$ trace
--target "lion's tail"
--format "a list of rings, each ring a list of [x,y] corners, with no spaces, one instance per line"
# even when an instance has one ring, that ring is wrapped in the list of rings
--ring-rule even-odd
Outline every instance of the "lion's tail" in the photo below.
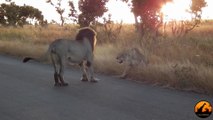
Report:
[[[25,58],[21,61],[24,63],[29,62],[27,61],[33,60],[38,62],[47,61],[49,57],[48,57],[50,53],[50,47],[49,47],[46,53],[39,58],[27,57],[23,57]]]
[[[29,57],[25,57],[22,62],[25,63],[29,61],[30,60],[34,60],[34,58]]]

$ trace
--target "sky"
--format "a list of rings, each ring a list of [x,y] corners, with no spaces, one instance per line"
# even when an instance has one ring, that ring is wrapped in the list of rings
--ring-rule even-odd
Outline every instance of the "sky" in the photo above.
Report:
[[[187,20],[191,19],[191,14],[188,12],[185,11],[190,11],[190,8],[191,0],[173,0],[173,2],[169,2],[165,4],[161,10],[164,14],[166,16],[165,18],[166,22],[168,19],[168,21],[173,19],[178,20]],[[207,2],[207,6],[202,9],[202,19],[213,19],[213,14],[210,13],[213,11],[213,0],[204,0]]]
[[[106,16],[110,13],[112,14],[112,20],[116,21],[114,22],[120,22],[122,19],[124,23],[134,23],[134,17],[130,9],[127,4],[122,2],[118,0],[109,0],[109,1],[107,4],[108,12],[103,15]],[[52,20],[54,20],[58,22],[60,21],[59,18],[60,18],[55,9],[55,8],[48,3],[46,3],[46,0],[11,0],[13,1],[18,5],[24,5],[24,4],[32,6],[39,9],[47,20],[48,20],[49,23]],[[213,19],[213,13],[212,15],[213,7],[213,0],[206,0],[206,1],[208,5],[207,7],[203,9],[203,18],[208,19]],[[66,18],[69,11],[69,8],[67,2],[69,0],[62,0],[62,6],[68,9],[65,9],[64,17],[65,16]],[[77,6],[78,0],[74,0],[75,6],[77,8],[78,8],[78,4]],[[4,2],[6,0],[0,0],[0,3]],[[172,15],[171,11],[170,13],[167,13],[171,16]],[[182,0],[183,1],[188,1],[186,0]],[[55,1],[57,0],[53,0],[51,1]],[[167,10],[170,11],[172,10]],[[179,0],[180,2],[181,0]]]

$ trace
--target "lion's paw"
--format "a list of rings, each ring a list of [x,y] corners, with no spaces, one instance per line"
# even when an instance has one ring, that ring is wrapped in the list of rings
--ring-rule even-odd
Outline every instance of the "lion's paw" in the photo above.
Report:
[[[101,80],[97,78],[91,78],[90,82],[96,83]]]

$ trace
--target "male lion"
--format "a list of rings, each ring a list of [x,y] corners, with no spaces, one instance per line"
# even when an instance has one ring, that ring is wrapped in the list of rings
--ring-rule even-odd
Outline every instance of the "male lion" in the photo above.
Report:
[[[42,61],[47,59],[49,55],[50,55],[54,68],[54,74],[55,86],[65,86],[69,85],[64,80],[63,76],[65,63],[68,62],[80,65],[82,68],[83,73],[82,76],[82,81],[88,81],[88,76],[86,67],[87,67],[91,77],[90,76],[90,81],[93,82],[97,82],[97,79],[94,78],[93,61],[93,54],[94,48],[96,44],[96,32],[92,29],[88,27],[86,27],[80,29],[77,34],[75,40],[63,39],[57,39],[50,44],[47,53],[43,56],[39,58],[25,57],[23,60],[24,63],[30,60],[33,60]]]
[[[140,64],[143,65],[147,65],[148,63],[148,62],[144,55],[140,52],[138,48],[131,48],[133,49],[129,49],[122,52],[118,54],[118,56],[116,58],[118,63],[122,64],[123,63],[125,67],[123,72],[121,76],[119,77],[123,79],[128,75],[129,70],[136,67]]]

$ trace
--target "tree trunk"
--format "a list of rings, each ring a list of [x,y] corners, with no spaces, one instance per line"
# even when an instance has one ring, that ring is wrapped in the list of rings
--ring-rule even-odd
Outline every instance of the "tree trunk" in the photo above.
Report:
[[[135,25],[136,31],[139,32],[140,26],[140,25],[137,18],[138,16],[135,14],[134,13]]]

